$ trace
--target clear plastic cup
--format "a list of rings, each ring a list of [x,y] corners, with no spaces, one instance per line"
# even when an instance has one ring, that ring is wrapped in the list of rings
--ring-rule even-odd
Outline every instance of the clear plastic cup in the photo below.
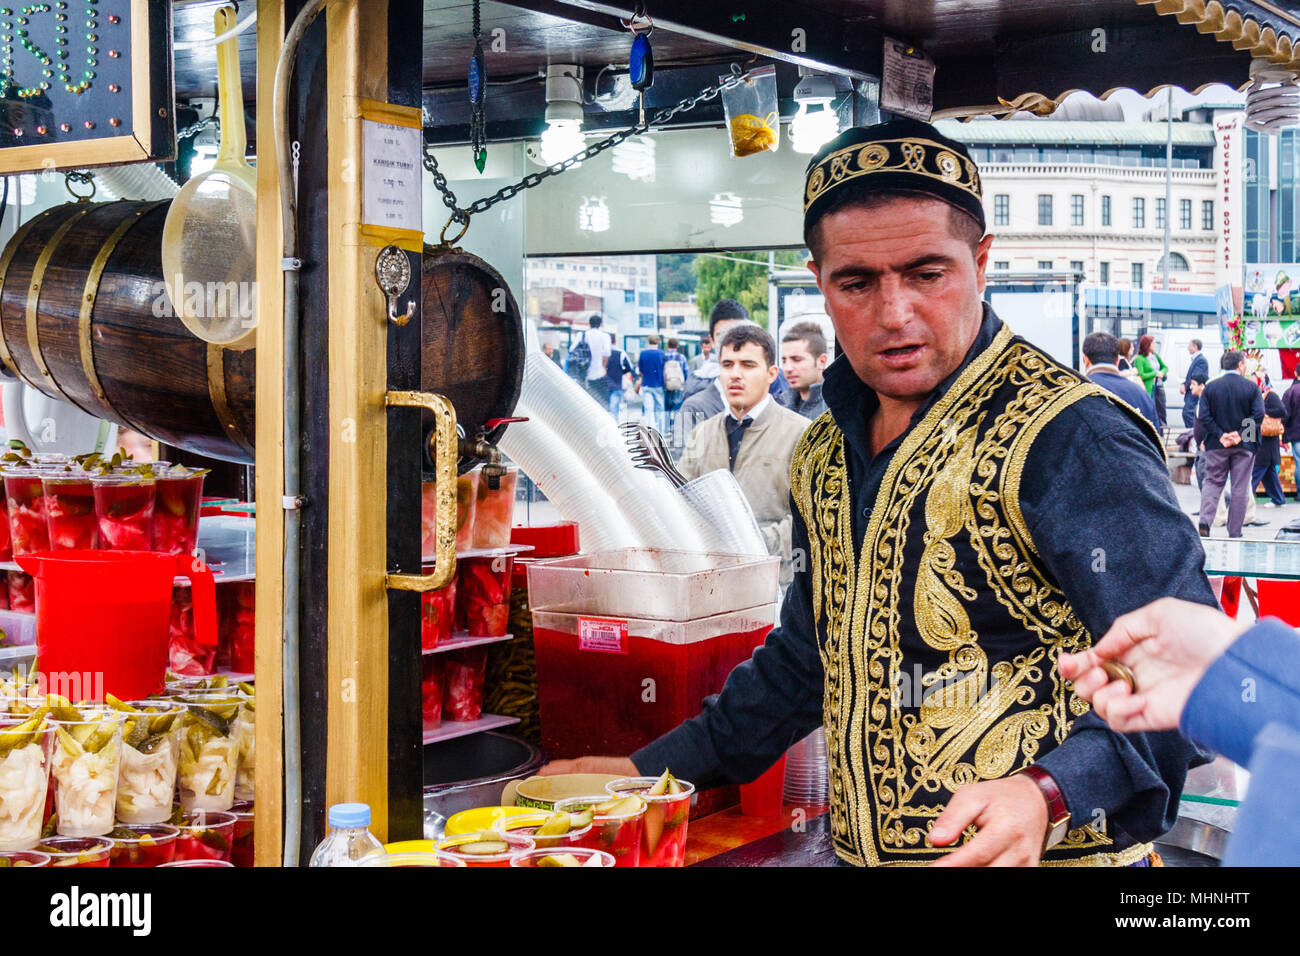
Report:
[[[222,867],[229,868],[234,866],[232,862],[216,859],[188,859],[184,860],[177,860],[172,862],[161,864],[160,867]]]
[[[26,613],[35,613],[35,578],[21,571],[9,570],[7,574],[7,586],[9,601],[9,610]]]
[[[44,470],[36,467],[16,467],[5,469],[3,477],[7,506],[12,555],[20,555],[50,550],[50,545],[43,482]]]
[[[13,867],[47,867],[51,865],[51,856],[47,853],[34,850],[26,850],[24,851],[0,851],[0,868]]]
[[[467,867],[466,859],[453,853],[443,852],[435,850],[430,852],[413,852],[373,854],[364,857],[355,864],[361,867]]]
[[[57,736],[52,749],[51,771],[55,780],[55,799],[59,835],[69,837],[98,837],[108,833],[114,826],[117,785],[122,761],[122,738],[125,714],[108,708],[83,708],[81,720],[51,720]]]
[[[234,813],[197,810],[184,813],[178,826],[180,831],[176,843],[175,860],[216,860],[230,862],[237,820]]]
[[[135,473],[115,473],[93,476],[92,483],[100,547],[104,549],[149,551],[153,541],[153,518],[155,506],[156,480],[153,476]]]
[[[473,548],[479,549],[504,548],[510,546],[510,539],[518,471],[517,467],[509,466],[499,480],[499,486],[494,489],[491,481],[480,468],[478,472],[477,501],[473,518]]]
[[[558,857],[572,857],[580,867],[614,867],[616,863],[615,859],[610,853],[585,847],[568,847],[557,849],[540,848],[518,854],[510,859],[510,867],[536,867],[552,865],[559,866],[568,865],[561,863],[545,863],[546,860],[554,860]]]
[[[594,849],[602,850],[614,855],[617,867],[639,867],[642,834],[647,805],[643,799],[637,809],[618,812],[594,810],[597,806],[609,802],[612,798],[607,794],[566,798],[556,802],[554,809],[558,811],[578,812],[590,809],[595,813],[592,828],[582,845]]]
[[[97,522],[90,474],[78,472],[46,472],[42,478],[49,545],[52,550],[79,549],[93,549],[97,547]]]
[[[55,836],[45,838],[36,849],[50,857],[50,867],[109,867],[113,843],[105,837],[88,837]]]
[[[116,810],[118,820],[122,823],[136,825],[165,823],[171,816],[178,770],[181,739],[181,719],[186,713],[185,705],[172,701],[147,700],[133,702],[129,705],[144,713],[137,715],[126,713],[123,734],[122,764],[118,782]]]
[[[422,650],[428,651],[436,648],[440,643],[444,644],[452,637],[455,613],[456,591],[456,582],[454,578],[448,585],[440,589],[424,593],[421,600],[421,638]]]
[[[462,558],[458,562],[456,595],[469,636],[502,636],[508,632],[514,555],[509,553]]]
[[[647,806],[642,829],[642,839],[639,865],[645,867],[679,867],[684,865],[688,823],[691,798],[695,791],[694,785],[684,781],[677,781],[680,793],[653,795],[648,793],[659,779],[654,777],[631,777],[612,781],[605,786],[611,796],[635,794],[645,801]]]
[[[55,737],[54,727],[46,720],[34,728],[30,719],[15,715],[7,715],[0,719],[0,851],[15,851],[30,850],[39,843],[46,808],[51,758]]]
[[[236,801],[229,812],[236,817],[232,846],[231,861],[236,867],[253,867],[255,852],[255,809],[252,801]]]
[[[180,748],[177,779],[181,805],[188,811],[228,811],[233,802],[243,731],[239,718],[244,699],[240,694],[226,691],[186,693],[178,698],[189,710],[181,717]]]
[[[474,547],[475,526],[477,518],[477,501],[479,482],[479,471],[473,471],[457,477],[457,526],[456,547],[458,551],[465,551]]]
[[[591,831],[593,824],[589,823],[579,828],[573,828],[562,834],[546,834],[542,835],[537,832],[553,815],[545,811],[538,811],[533,813],[521,814],[505,817],[492,828],[530,837],[539,851],[549,850],[555,852],[581,847]]]
[[[442,675],[444,691],[442,714],[444,720],[465,722],[481,719],[487,656],[487,647],[474,647],[468,649],[443,655]]]
[[[168,553],[192,554],[197,546],[198,527],[205,471],[188,469],[183,466],[167,466],[163,463],[155,463],[156,491],[152,525],[152,550]]]
[[[508,867],[511,856],[524,851],[534,849],[535,845],[531,838],[508,832],[483,831],[447,837],[435,844],[435,850],[450,854],[461,859],[468,867]]]
[[[175,856],[177,840],[180,834],[179,828],[169,824],[149,824],[145,825],[122,825],[114,828],[107,837],[111,842],[110,867],[155,867],[172,862]]]
[[[13,556],[8,512],[7,497],[4,491],[4,482],[0,479],[0,561],[11,561]]]

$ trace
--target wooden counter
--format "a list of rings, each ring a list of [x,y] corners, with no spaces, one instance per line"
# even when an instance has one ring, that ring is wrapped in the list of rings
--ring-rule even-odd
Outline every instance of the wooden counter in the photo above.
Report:
[[[691,821],[689,825],[685,865],[718,866],[807,866],[836,865],[823,808],[810,809],[786,804],[780,816],[764,818],[744,816],[737,806]]]

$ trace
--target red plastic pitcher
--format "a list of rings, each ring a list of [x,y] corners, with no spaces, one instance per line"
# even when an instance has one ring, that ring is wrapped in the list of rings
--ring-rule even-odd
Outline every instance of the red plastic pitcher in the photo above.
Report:
[[[137,551],[93,550],[65,550],[16,556],[19,565],[36,579],[37,670],[50,692],[85,701],[102,701],[106,692],[124,700],[137,700],[163,691],[168,656],[169,625],[174,576],[188,577],[192,585],[196,639],[200,644],[217,645],[214,579],[209,567],[192,555]]]

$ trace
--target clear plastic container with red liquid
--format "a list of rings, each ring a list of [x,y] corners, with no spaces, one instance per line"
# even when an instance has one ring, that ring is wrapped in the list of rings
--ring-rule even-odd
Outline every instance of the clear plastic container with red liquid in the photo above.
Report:
[[[236,801],[229,812],[236,817],[232,841],[231,862],[238,867],[253,867],[255,850],[255,814],[253,801]]]
[[[35,613],[35,582],[33,577],[21,571],[9,570],[6,577],[8,604],[8,609],[16,612]]]
[[[452,636],[454,623],[456,594],[456,581],[454,578],[445,588],[423,593],[421,604],[421,636],[422,650],[433,650],[441,643],[446,643]]]
[[[107,837],[86,837],[52,836],[44,839],[35,849],[49,855],[51,867],[109,867],[113,844]]]
[[[155,507],[156,481],[152,474],[146,475],[137,472],[96,475],[92,480],[100,547],[104,549],[146,551],[151,550],[153,541],[153,519]]]
[[[214,672],[217,644],[200,643],[197,637],[194,619],[193,595],[191,587],[177,586],[173,590],[168,640],[168,669],[175,674],[185,676],[198,676],[210,674]]]
[[[5,468],[3,482],[5,490],[12,555],[16,555],[47,551],[50,547],[43,480],[44,469],[32,467]]]
[[[510,465],[504,474],[496,480],[497,487],[493,487],[493,479],[484,473],[483,468],[478,469],[477,501],[473,518],[473,546],[476,550],[509,547],[517,481],[518,469]]]
[[[197,810],[184,812],[172,819],[181,821],[176,824],[180,830],[176,843],[175,860],[211,860],[230,861],[237,820],[236,816],[230,812]]]
[[[455,721],[475,721],[481,718],[487,653],[486,647],[477,647],[444,654],[443,671],[444,688],[443,715],[445,719]]]
[[[508,631],[511,587],[515,553],[507,550],[492,554],[467,557],[458,560],[456,595],[458,608],[457,617],[463,618],[465,631],[473,637],[493,637],[505,635]]]
[[[180,465],[155,468],[155,501],[152,524],[152,550],[168,553],[192,554],[197,544],[198,528],[203,483],[206,470],[190,469]]]
[[[596,810],[598,806],[607,805],[616,799],[606,794],[567,798],[556,803],[554,807],[555,811],[575,813],[591,809],[595,818],[586,836],[578,845],[607,852],[613,856],[617,867],[640,867],[642,837],[647,806],[644,800],[639,800],[634,807],[616,807],[612,809]]]
[[[45,473],[42,478],[45,500],[48,536],[51,550],[84,549],[96,549],[98,539],[94,500],[90,475],[84,472],[59,471]]]
[[[24,851],[0,851],[0,868],[37,867],[47,867],[51,865],[51,859],[50,854],[32,850]]]
[[[216,587],[218,607],[218,636],[219,656],[224,653],[226,662],[232,671],[241,674],[252,674],[255,670],[255,584],[251,581],[220,584]]]
[[[469,867],[509,867],[511,858],[518,853],[534,849],[535,845],[531,838],[513,832],[485,831],[481,832],[461,834],[443,839],[435,845],[434,850],[453,855],[462,860]]]
[[[432,730],[441,727],[444,695],[444,684],[442,655],[429,655],[422,658],[422,718],[425,730]]]
[[[461,552],[475,547],[473,541],[478,477],[477,470],[457,477],[456,549]],[[436,553],[436,481],[423,481],[422,486],[422,557],[432,559]]]
[[[632,618],[591,617],[535,611],[533,617],[542,746],[555,757],[566,758],[597,754],[631,753],[699,713],[704,697],[720,692],[731,670],[749,658],[771,630],[776,612],[772,604],[682,623]]]
[[[693,785],[684,781],[677,781],[678,793],[651,794],[659,778],[640,777],[615,780],[605,786],[610,796],[636,795],[647,803],[642,832],[642,840],[639,865],[645,867],[682,867],[685,862],[685,850],[691,798],[695,790]]]
[[[514,856],[509,863],[511,867],[569,866],[588,867],[616,867],[615,858],[607,852],[583,847],[570,846],[557,849],[541,848],[522,852]]]
[[[592,823],[577,827],[570,826],[569,830],[562,834],[553,833],[539,835],[538,832],[553,814],[545,811],[506,817],[494,828],[530,837],[538,849],[566,850],[583,846],[590,833]]]
[[[154,867],[171,862],[175,856],[177,839],[181,831],[175,826],[164,823],[160,824],[118,825],[106,836],[113,844],[110,854],[110,867]]]

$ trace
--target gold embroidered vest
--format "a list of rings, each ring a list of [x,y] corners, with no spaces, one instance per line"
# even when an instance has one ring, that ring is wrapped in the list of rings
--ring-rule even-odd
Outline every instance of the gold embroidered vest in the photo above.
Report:
[[[887,469],[870,516],[860,556],[855,554],[843,435],[828,413],[809,427],[796,452],[791,477],[795,500],[810,535],[813,612],[824,671],[824,722],[831,779],[830,824],[837,855],[854,865],[927,864],[951,849],[927,846],[927,832],[959,786],[1006,776],[1060,744],[1088,705],[1058,676],[1057,657],[1089,646],[1090,635],[1040,560],[1019,508],[1019,488],[1028,451],[1045,424],[1082,397],[1102,394],[1126,410],[1158,447],[1155,431],[1137,411],[1002,327],[990,347],[972,361],[945,394],[904,438]],[[1122,865],[1138,861],[1151,847],[1117,842],[1091,823],[1076,829],[1043,856],[1043,864]]]

